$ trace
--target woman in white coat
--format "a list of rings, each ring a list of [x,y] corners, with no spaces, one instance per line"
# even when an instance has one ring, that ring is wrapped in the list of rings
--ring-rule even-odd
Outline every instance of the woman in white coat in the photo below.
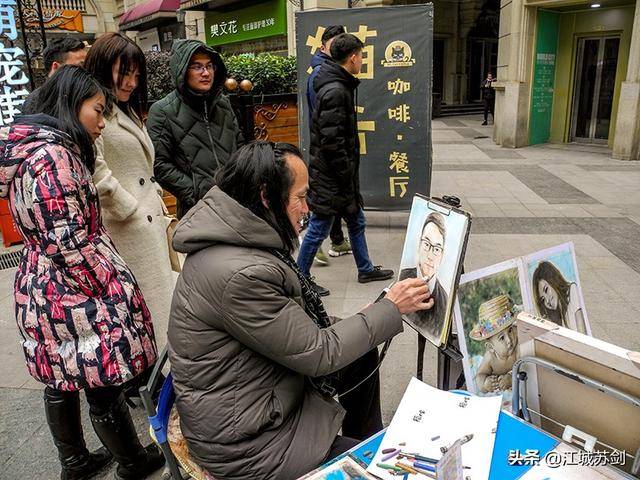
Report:
[[[133,272],[140,286],[156,329],[158,345],[162,345],[166,338],[166,332],[174,282],[169,257],[166,233],[167,221],[162,196],[162,189],[152,176],[154,149],[142,120],[146,114],[147,93],[145,56],[139,47],[129,39],[117,33],[104,34],[93,44],[85,61],[85,68],[106,87],[112,91],[116,100],[111,115],[104,119],[106,126],[96,144],[96,168],[93,176],[100,198],[103,221],[119,252]]]

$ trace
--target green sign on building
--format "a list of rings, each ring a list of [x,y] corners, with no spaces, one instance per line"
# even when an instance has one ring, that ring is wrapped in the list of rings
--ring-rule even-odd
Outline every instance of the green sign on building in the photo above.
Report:
[[[286,12],[286,0],[271,0],[254,4],[247,7],[225,12],[209,12],[205,18],[205,32],[207,45],[212,46],[220,45],[268,37],[278,35],[283,35],[287,33]]]
[[[533,145],[548,142],[550,135],[554,89],[554,85],[559,26],[559,13],[537,10],[537,34],[534,64],[534,72],[531,96],[531,107],[529,137],[529,143]]]

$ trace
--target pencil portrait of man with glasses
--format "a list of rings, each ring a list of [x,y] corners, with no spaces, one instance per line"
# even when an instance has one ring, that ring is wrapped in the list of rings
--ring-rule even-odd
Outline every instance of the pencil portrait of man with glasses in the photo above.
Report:
[[[443,329],[447,307],[448,296],[438,279],[439,270],[445,251],[446,228],[444,217],[440,213],[432,212],[426,218],[420,231],[420,238],[418,244],[416,267],[402,269],[399,276],[400,280],[408,278],[421,278],[427,283],[431,296],[435,300],[432,308],[428,310],[423,310],[406,316],[409,321],[418,332],[437,345]]]

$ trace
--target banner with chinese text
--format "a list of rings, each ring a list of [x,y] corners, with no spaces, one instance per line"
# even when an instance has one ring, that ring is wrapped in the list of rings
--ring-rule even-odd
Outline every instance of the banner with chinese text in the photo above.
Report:
[[[17,17],[16,13],[17,7],[15,0],[0,0],[0,127],[9,125],[20,112],[20,108],[29,92],[27,88],[29,79],[24,70],[26,58],[23,49],[16,45],[18,38],[19,26],[16,21]]]
[[[413,5],[409,6],[348,9],[305,12],[296,12],[296,44],[298,63],[298,97],[300,145],[307,161],[309,153],[309,121],[306,94],[311,57],[320,50],[322,33],[329,25],[344,25],[347,31],[355,35],[365,44],[363,68],[358,77],[361,81],[357,94],[358,129],[361,147],[360,176],[361,191],[366,208],[385,210],[409,209],[414,193],[430,194],[432,148],[431,141],[432,42],[433,32],[433,5]]]

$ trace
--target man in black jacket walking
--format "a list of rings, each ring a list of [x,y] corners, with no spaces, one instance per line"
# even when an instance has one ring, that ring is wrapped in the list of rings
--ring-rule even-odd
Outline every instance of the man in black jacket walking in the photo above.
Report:
[[[323,63],[329,61],[333,61],[330,54],[330,48],[334,38],[346,32],[342,25],[333,25],[326,28],[321,38],[322,44],[319,51],[312,57],[311,64],[312,71],[309,76],[307,83],[307,90],[306,95],[309,117],[309,121],[310,127],[312,121],[316,103],[316,92],[314,88],[314,82]],[[346,239],[342,230],[342,220],[339,216],[335,216],[330,232],[331,246],[329,253],[330,256],[335,257],[352,253],[351,246],[348,239]],[[315,258],[316,262],[322,265],[329,265],[328,259],[320,246]]]
[[[373,265],[369,257],[365,234],[365,217],[362,209],[363,203],[359,187],[359,174],[360,152],[354,96],[359,80],[355,77],[361,70],[363,44],[356,36],[344,33],[336,37],[331,44],[331,55],[334,61],[323,63],[314,82],[316,94],[316,107],[312,117],[309,172],[310,176],[308,199],[312,214],[308,230],[299,251],[298,264],[304,275],[310,276],[310,268],[317,250],[328,236],[335,216],[340,215],[346,222],[358,271],[359,283],[389,279],[395,275],[393,271]],[[329,295],[329,291],[313,282],[313,286],[320,295]]]
[[[217,169],[245,142],[229,100],[222,90],[227,74],[226,66],[217,52],[197,40],[177,40],[173,43],[170,61],[170,67],[176,89],[154,104],[149,111],[147,128],[155,149],[154,176],[161,186],[177,198],[177,215],[179,219],[203,197],[214,184],[213,178]]]

